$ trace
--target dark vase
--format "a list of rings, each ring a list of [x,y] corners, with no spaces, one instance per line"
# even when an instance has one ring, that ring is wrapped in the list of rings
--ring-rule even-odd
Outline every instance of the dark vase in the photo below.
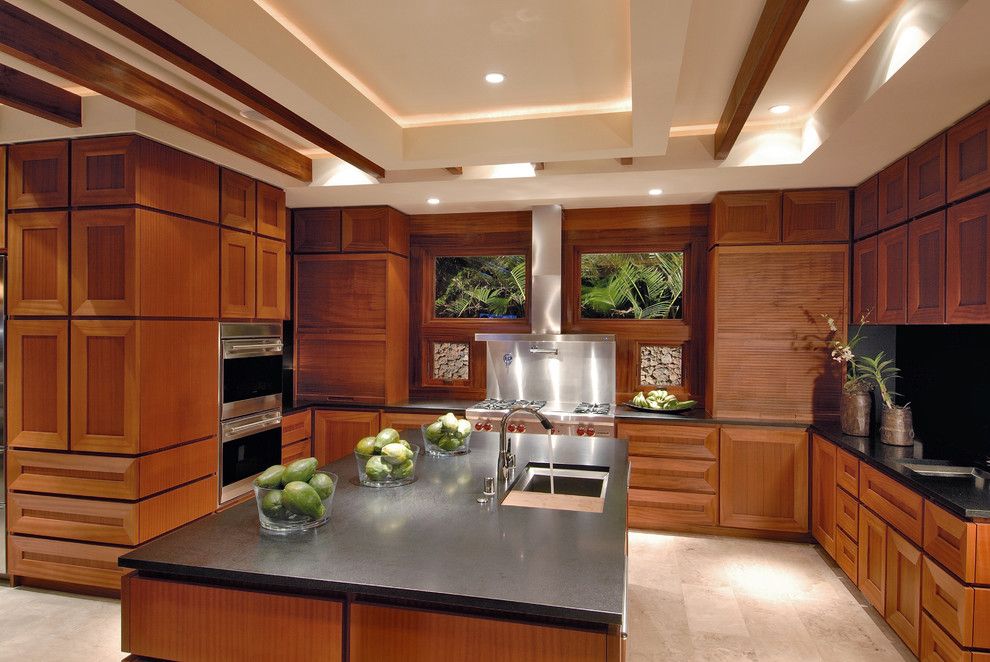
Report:
[[[870,435],[870,430],[872,398],[868,390],[859,390],[851,391],[843,388],[840,403],[840,418],[842,432],[847,435],[866,437]]]
[[[884,406],[882,409],[880,435],[880,443],[896,446],[909,446],[913,445],[914,434],[911,409],[907,407],[890,407]]]

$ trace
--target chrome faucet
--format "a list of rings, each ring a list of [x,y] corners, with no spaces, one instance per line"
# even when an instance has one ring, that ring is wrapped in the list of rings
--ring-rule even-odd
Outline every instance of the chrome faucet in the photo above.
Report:
[[[537,418],[545,430],[550,431],[553,427],[552,422],[535,408],[527,405],[513,405],[501,419],[500,430],[499,453],[496,473],[501,475],[503,480],[507,480],[515,466],[515,456],[512,452],[511,441],[507,433],[508,422],[516,413],[524,411],[533,415]]]

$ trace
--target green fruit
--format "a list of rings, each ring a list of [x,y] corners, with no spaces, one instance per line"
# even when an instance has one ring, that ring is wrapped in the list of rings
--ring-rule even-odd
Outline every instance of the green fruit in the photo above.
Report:
[[[378,456],[372,456],[367,462],[365,466],[365,471],[367,478],[373,481],[384,481],[388,480],[391,474],[391,467],[383,461],[382,457]]]
[[[396,479],[401,479],[406,478],[412,475],[414,468],[414,463],[411,459],[396,467],[392,471],[392,477]]]
[[[425,433],[427,439],[432,442],[438,441],[443,434],[443,426],[442,421],[438,420],[427,427]]]
[[[307,483],[316,490],[322,500],[325,500],[333,494],[335,488],[334,483],[331,477],[324,473],[316,473]]]
[[[289,512],[317,519],[323,518],[326,510],[316,490],[307,483],[300,481],[292,481],[282,491],[282,503]]]
[[[275,520],[282,520],[286,519],[287,514],[283,504],[283,494],[281,490],[272,490],[264,495],[262,499],[261,506],[263,514],[270,519]]]
[[[255,484],[259,487],[269,489],[274,489],[280,487],[282,477],[287,468],[283,465],[273,465],[260,474],[255,480]]]
[[[292,462],[286,469],[282,477],[282,484],[286,486],[292,482],[307,482],[315,473],[319,463],[315,457],[310,457]]]
[[[355,451],[360,454],[369,456],[375,454],[376,446],[376,437],[369,436],[361,439],[355,446]]]
[[[400,439],[398,443],[402,444],[403,446],[411,451],[412,450],[412,446],[411,445],[408,441]]]
[[[440,418],[440,422],[441,422],[444,429],[451,432],[456,431],[458,423],[456,416],[452,413],[449,412]]]
[[[380,452],[383,447],[391,443],[399,442],[399,432],[392,428],[383,428],[378,434],[375,439],[375,451]]]
[[[471,434],[472,428],[471,423],[465,419],[458,420],[457,429],[457,434],[461,440],[467,437]]]
[[[411,459],[413,455],[412,451],[400,443],[390,443],[382,449],[381,459],[386,463],[393,466],[398,466]]]
[[[445,451],[451,452],[461,447],[463,443],[460,439],[452,436],[446,436],[439,440],[438,447]]]

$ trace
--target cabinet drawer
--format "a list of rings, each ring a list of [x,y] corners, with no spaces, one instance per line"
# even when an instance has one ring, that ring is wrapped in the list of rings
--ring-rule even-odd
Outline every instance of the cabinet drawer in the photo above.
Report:
[[[281,426],[282,438],[282,445],[285,446],[307,439],[311,437],[311,410],[307,410],[299,412],[283,417]]]
[[[297,460],[306,458],[312,456],[312,445],[310,440],[306,439],[298,442],[283,446],[281,457],[281,464],[286,465]]]
[[[990,589],[980,588],[974,588],[974,594],[973,617],[973,638],[972,645],[977,648],[990,649]]]
[[[838,486],[844,489],[854,497],[858,497],[859,483],[859,460],[851,454],[838,448],[836,456],[836,479]]]
[[[860,475],[859,498],[862,503],[882,517],[886,522],[893,526],[918,545],[922,545],[923,501],[921,496],[869,466],[861,464]]]
[[[629,455],[634,456],[676,458],[696,460],[717,460],[718,440],[717,428],[680,425],[662,425],[646,423],[628,423],[620,422],[617,427],[617,436],[629,440]]]
[[[836,524],[854,541],[858,539],[859,523],[858,519],[859,509],[859,505],[858,501],[843,489],[836,489],[837,498],[836,503]]]
[[[630,487],[637,488],[695,492],[709,494],[716,494],[718,482],[718,465],[713,461],[629,456],[631,467]]]
[[[666,525],[679,524],[716,525],[716,496],[712,495],[665,491],[636,489],[630,489],[628,497],[628,512],[629,528],[661,529]]]
[[[922,616],[921,631],[921,643],[918,657],[923,662],[968,662],[972,660],[971,653],[958,645],[932,618],[926,614]]]
[[[129,550],[117,547],[25,537],[12,535],[8,537],[10,565],[9,570],[11,575],[117,590],[120,586],[120,578],[126,570],[118,566],[118,557]]]
[[[842,530],[837,530],[836,535],[836,549],[835,560],[839,566],[847,576],[854,584],[858,584],[858,546],[854,539],[849,536]]]
[[[930,502],[924,502],[924,548],[926,552],[958,577],[967,582],[975,582],[976,556],[976,524],[962,520]]]
[[[922,583],[922,605],[925,611],[945,629],[953,638],[967,646],[972,645],[973,635],[974,589],[965,585],[926,556],[924,561]]]

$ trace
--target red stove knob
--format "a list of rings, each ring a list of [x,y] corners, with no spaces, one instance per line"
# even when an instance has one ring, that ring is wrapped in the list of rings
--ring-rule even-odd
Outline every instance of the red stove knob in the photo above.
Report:
[[[576,433],[578,436],[582,436],[585,434],[585,430],[584,429],[579,427],[578,429],[577,427]]]
[[[524,433],[526,430],[526,428],[524,424],[519,424],[517,427],[517,431],[521,433]]]
[[[515,424],[509,424],[507,427],[508,432],[515,432],[517,428]]]
[[[594,428],[590,426],[586,429],[586,431],[585,432],[587,436],[594,436],[595,432]]]
[[[480,431],[483,429],[483,424],[479,421],[474,425],[475,430]]]
[[[490,422],[485,422],[482,428],[486,431],[491,431],[493,426]]]
[[[555,427],[551,429],[551,434],[558,434],[558,431]]]

